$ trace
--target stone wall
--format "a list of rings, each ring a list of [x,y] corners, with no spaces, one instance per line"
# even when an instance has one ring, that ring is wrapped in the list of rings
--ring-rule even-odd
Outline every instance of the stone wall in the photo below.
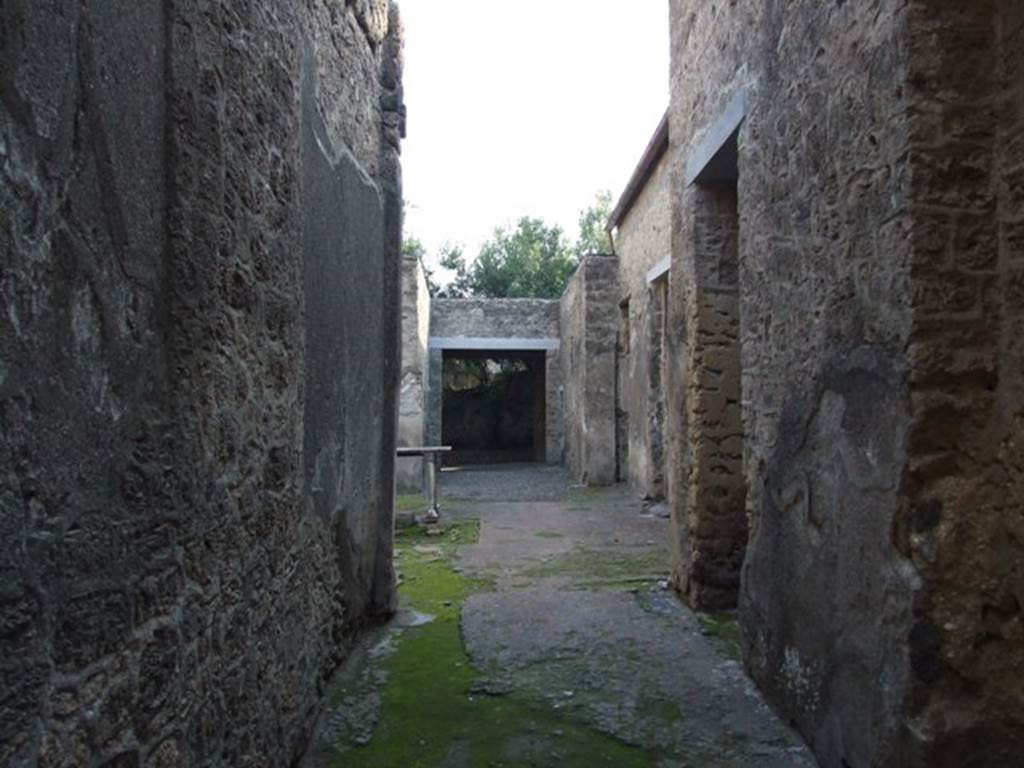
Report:
[[[904,703],[912,737],[907,759],[923,765],[1007,765],[1024,762],[1024,377],[1024,5],[1008,0],[937,4],[911,2],[905,24],[910,57],[906,75],[907,120],[913,156],[908,185],[911,213],[892,223],[910,244],[910,302],[913,312],[907,359],[910,420],[905,444],[907,456],[900,479],[901,502],[892,535],[902,553],[913,562],[921,587],[914,595],[909,687]]]
[[[737,202],[735,184],[727,182],[696,186],[692,199],[693,231],[685,253],[691,255],[695,302],[689,307],[685,348],[689,356],[685,419],[690,448],[684,469],[685,477],[675,498],[679,555],[672,579],[691,605],[706,610],[735,607],[747,538],[741,406],[739,327]]]
[[[539,342],[557,342],[561,338],[559,300],[468,298],[464,299],[436,299],[431,302],[430,337],[436,342],[428,352],[428,389],[427,428],[428,443],[441,444],[441,425],[443,350],[435,345],[440,340],[451,349],[459,349],[459,339],[466,340],[466,349],[480,349],[469,345],[486,340],[495,340],[495,352],[516,351],[514,340],[523,339]],[[545,405],[546,459],[548,463],[560,463],[563,450],[563,384],[558,348],[546,351],[545,382]]]
[[[565,392],[565,462],[574,481],[595,486],[613,484],[616,480],[616,435],[615,402],[617,309],[617,260],[612,257],[591,256],[582,260],[563,295],[560,308],[562,335],[561,362]]]
[[[741,387],[742,411],[743,470],[750,537],[743,569],[740,602],[745,664],[772,701],[802,730],[824,766],[1008,765],[1021,758],[1020,564],[1021,452],[1014,442],[1021,418],[1019,247],[1021,13],[1012,2],[768,3],[725,6],[672,1],[672,108],[673,267],[670,282],[670,405],[672,476],[674,526],[681,569],[693,568],[691,521],[709,506],[689,480],[715,441],[694,433],[708,409],[696,399],[709,367],[693,344],[709,342],[710,317],[729,338],[739,312]],[[708,290],[704,238],[709,191],[693,175],[706,161],[715,166],[716,134],[738,106],[744,117],[737,134],[738,294]]]
[[[3,644],[0,764],[26,766],[289,765],[300,755],[319,708],[322,686],[364,621],[391,609],[394,575],[390,564],[401,202],[398,151],[402,120],[400,25],[387,3],[135,0],[130,2],[6,3],[0,11],[0,303],[4,320],[0,328],[0,635]]]
[[[888,538],[895,511],[907,406],[900,394],[900,356],[909,325],[904,274],[908,247],[882,225],[900,212],[906,140],[891,118],[900,106],[893,82],[902,70],[896,2],[869,9],[857,4],[776,3],[718,8],[676,1],[672,6],[672,94],[671,129],[675,201],[672,287],[673,327],[691,346],[685,358],[673,356],[673,423],[687,423],[686,439],[674,444],[673,470],[684,493],[674,494],[673,522],[682,542],[704,510],[690,508],[696,496],[688,481],[710,444],[689,433],[703,408],[694,400],[705,382],[698,349],[725,293],[716,293],[701,254],[709,198],[688,167],[733,104],[748,102],[738,137],[739,286],[745,478],[751,537],[742,576],[741,616],[746,665],[769,696],[802,731],[825,766],[883,764],[897,736],[906,672],[906,646],[914,573]]]
[[[402,339],[402,366],[400,384],[397,445],[402,446],[424,445],[426,434],[426,416],[428,381],[428,351],[431,298],[420,259],[405,257],[402,263],[402,315],[401,319]],[[399,492],[419,492],[423,486],[423,459],[414,457],[396,458],[396,486]]]
[[[431,320],[430,335],[434,337],[559,339],[559,300],[539,299],[515,299],[467,298],[463,299],[436,299],[431,306]]]
[[[663,282],[668,275],[653,283],[648,283],[648,272],[671,254],[671,200],[667,157],[663,156],[617,229],[615,243],[619,264],[619,301],[628,300],[629,353],[619,361],[619,404],[628,414],[626,478],[632,488],[642,496],[662,499],[665,495],[663,437],[664,401],[662,383],[662,324]]]

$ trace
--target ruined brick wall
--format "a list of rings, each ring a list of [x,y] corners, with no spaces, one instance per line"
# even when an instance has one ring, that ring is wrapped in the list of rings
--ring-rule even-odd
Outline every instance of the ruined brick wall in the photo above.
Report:
[[[618,280],[616,258],[591,256],[582,260],[561,300],[562,353],[561,357],[562,377],[564,384],[565,462],[574,481],[596,486],[612,484],[616,481],[615,364]]]
[[[656,498],[665,496],[664,478],[662,367],[661,342],[662,328],[660,283],[648,284],[648,272],[671,253],[671,200],[667,157],[663,157],[616,231],[615,246],[618,262],[619,300],[629,299],[629,354],[620,361],[618,385],[621,403],[628,414],[628,458],[626,477],[632,488],[641,494]]]
[[[317,712],[322,684],[367,616],[388,610],[393,596],[390,562],[401,200],[398,161],[401,106],[399,25],[387,2],[136,2],[6,3],[0,11],[0,251],[2,255],[0,349],[0,629],[3,653],[0,760],[4,765],[288,765],[300,754]]]
[[[799,727],[824,765],[991,765],[1020,760],[1019,562],[1020,457],[1013,433],[1020,419],[1019,278],[1017,261],[1020,87],[1020,11],[1011,3],[815,3],[709,4],[673,1],[671,142],[674,203],[670,422],[681,426],[672,441],[672,484],[685,483],[704,446],[692,433],[702,361],[694,348],[708,327],[699,317],[709,293],[698,261],[705,190],[689,182],[687,165],[737,92],[746,91],[749,103],[738,136],[739,315],[744,478],[750,529],[740,600],[746,666],[772,701]],[[673,525],[683,561],[688,543],[679,524],[693,517],[694,494],[674,494]]]
[[[399,397],[399,412],[397,444],[401,446],[424,445],[426,434],[426,418],[429,357],[428,351],[431,299],[423,267],[419,258],[404,257],[402,263],[402,313],[401,322],[402,344],[401,358],[402,362]],[[421,458],[405,457],[396,460],[396,488],[401,492],[416,492],[421,490],[423,483]]]

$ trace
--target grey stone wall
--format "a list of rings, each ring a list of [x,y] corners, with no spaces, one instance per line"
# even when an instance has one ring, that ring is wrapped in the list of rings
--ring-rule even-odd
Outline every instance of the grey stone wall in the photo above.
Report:
[[[737,93],[746,90],[749,105],[738,135],[739,317],[744,478],[750,533],[739,598],[746,665],[772,701],[801,729],[824,766],[998,765],[1022,759],[1019,566],[1024,543],[1014,527],[1022,501],[1019,452],[1011,436],[1020,423],[1019,221],[1021,14],[1014,3],[767,3],[724,6],[672,1],[672,102],[670,127],[674,199],[669,421],[679,427],[671,441],[674,528],[682,568],[693,564],[686,554],[694,503],[708,510],[688,483],[708,443],[695,432],[700,384],[710,296],[701,251],[702,191],[690,182],[687,166]]]
[[[402,120],[400,26],[387,4],[156,1],[6,4],[0,10],[0,303],[4,320],[0,328],[0,633],[3,655],[0,707],[0,764],[26,766],[289,765],[300,755],[319,707],[322,685],[365,620],[392,607],[391,508],[397,368],[398,261],[401,205],[398,146]]]
[[[546,443],[546,460],[548,464],[561,464],[563,457],[565,432],[565,389],[562,377],[561,351],[557,352],[548,352],[545,357],[546,363],[546,408],[545,421]]]
[[[637,494],[662,499],[666,493],[664,480],[662,362],[661,347],[662,327],[660,286],[647,284],[648,272],[671,253],[671,198],[669,186],[669,162],[664,156],[616,231],[615,245],[619,266],[619,300],[629,300],[629,354],[619,362],[619,381],[620,405],[628,414],[626,479]]]
[[[564,460],[573,478],[578,482],[595,486],[607,485],[616,482],[616,421],[615,416],[617,301],[618,287],[616,258],[592,256],[582,260],[562,298],[560,306],[562,335],[561,362],[564,391],[565,443]]]
[[[426,412],[428,400],[428,348],[431,299],[422,264],[418,258],[404,258],[402,264],[402,367],[400,383],[397,445],[402,446],[424,445],[427,433],[426,424]],[[419,492],[423,485],[423,458],[405,457],[396,460],[396,488],[401,492]]]
[[[900,161],[907,148],[905,136],[891,117],[899,106],[891,82],[901,68],[897,4],[824,6],[810,3],[734,6],[714,15],[709,6],[672,3],[672,68],[671,148],[676,191],[672,290],[673,327],[688,343],[685,357],[673,355],[670,423],[686,423],[685,441],[674,443],[674,485],[673,523],[685,554],[690,521],[703,518],[708,510],[694,509],[690,473],[710,447],[694,435],[708,320],[716,316],[709,263],[699,261],[704,193],[686,179],[687,163],[739,91],[749,92],[749,110],[738,136],[739,287],[745,477],[751,536],[742,577],[741,617],[747,666],[772,700],[798,725],[825,766],[884,764],[899,739],[913,571],[888,538],[899,500],[896,486],[907,414],[900,391],[902,351],[909,325],[905,273],[907,246],[882,226],[902,209]]]
[[[428,349],[427,356],[428,361],[427,366],[428,379],[426,400],[427,404],[426,419],[426,428],[427,442],[431,445],[442,445],[441,421],[443,398],[443,352],[439,349]]]
[[[458,337],[555,339],[559,338],[559,304],[558,300],[536,299],[513,299],[469,298],[465,299],[437,299],[432,302],[430,336],[448,338]]]

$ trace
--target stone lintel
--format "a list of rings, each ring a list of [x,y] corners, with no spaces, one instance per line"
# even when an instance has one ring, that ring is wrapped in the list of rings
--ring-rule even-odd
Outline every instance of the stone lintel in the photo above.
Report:
[[[704,137],[692,152],[687,163],[685,184],[692,184],[702,173],[728,141],[747,115],[749,106],[749,95],[746,88],[740,88],[730,101],[723,112],[706,132]]]
[[[560,340],[556,338],[512,338],[490,337],[430,337],[429,342],[430,349],[451,350],[484,350],[507,351],[532,351],[536,350],[557,351],[560,347]]]
[[[652,284],[667,275],[670,269],[671,263],[671,255],[667,255],[654,265],[647,273],[646,280],[648,284]]]

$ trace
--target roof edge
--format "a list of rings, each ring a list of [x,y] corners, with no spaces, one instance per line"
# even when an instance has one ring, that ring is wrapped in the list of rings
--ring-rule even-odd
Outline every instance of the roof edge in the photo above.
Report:
[[[619,226],[626,217],[640,195],[669,146],[669,112],[666,110],[618,202],[610,215],[606,230],[610,231]]]

